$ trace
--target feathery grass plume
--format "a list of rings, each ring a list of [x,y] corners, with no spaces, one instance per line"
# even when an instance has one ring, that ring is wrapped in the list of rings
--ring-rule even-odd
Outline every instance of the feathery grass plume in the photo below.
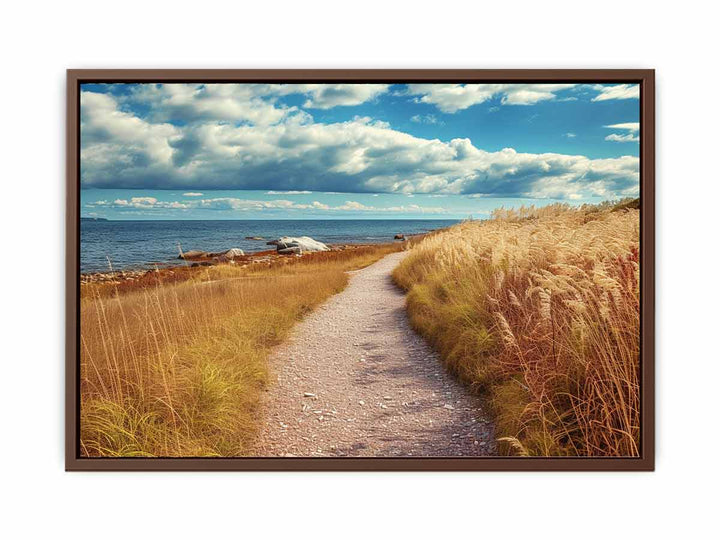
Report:
[[[639,450],[640,418],[639,377],[639,206],[636,201],[572,207],[567,204],[494,210],[491,220],[464,222],[420,241],[393,274],[395,281],[409,292],[407,305],[413,326],[435,346],[449,368],[467,382],[486,393],[496,417],[496,430],[508,455],[536,455],[638,456]]]

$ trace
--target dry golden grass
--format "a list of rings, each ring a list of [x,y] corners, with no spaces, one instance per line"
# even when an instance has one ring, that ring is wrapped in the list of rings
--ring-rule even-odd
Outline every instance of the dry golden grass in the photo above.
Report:
[[[564,205],[496,211],[490,221],[464,223],[422,240],[394,272],[396,283],[408,290],[408,308],[414,327],[434,344],[450,369],[488,395],[496,420],[496,429],[506,453],[520,455],[638,456],[639,452],[639,211],[632,201],[616,205],[585,206],[575,209]]]
[[[400,248],[397,244],[296,258],[292,264],[256,265],[243,269],[229,265],[198,269],[181,282],[167,283],[157,278],[151,285],[108,291],[109,284],[84,284],[81,290],[81,451],[85,456],[236,456],[248,453],[256,427],[256,411],[259,395],[268,378],[266,361],[270,348],[285,338],[296,321],[328,297],[342,290],[347,282],[347,270],[363,267]]]

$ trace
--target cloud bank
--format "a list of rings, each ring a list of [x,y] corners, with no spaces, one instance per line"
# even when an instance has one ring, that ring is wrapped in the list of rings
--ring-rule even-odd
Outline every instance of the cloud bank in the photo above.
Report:
[[[408,94],[419,96],[418,102],[436,105],[442,112],[453,113],[484,102],[496,97],[500,97],[502,105],[531,105],[542,101],[555,99],[557,91],[571,89],[576,84],[434,84],[408,84]]]
[[[341,122],[317,123],[307,111],[278,102],[279,95],[304,95],[304,107],[320,109],[355,105],[371,100],[388,91],[388,85],[139,85],[121,96],[89,91],[81,92],[81,177],[82,187],[187,190],[186,196],[200,197],[201,190],[269,190],[280,195],[315,191],[350,193],[400,193],[471,194],[476,196],[575,199],[592,196],[613,197],[636,195],[638,187],[639,158],[628,156],[606,159],[592,159],[579,155],[521,153],[509,147],[493,153],[475,147],[469,139],[457,138],[445,141],[417,137],[365,116]],[[556,98],[556,93],[573,85],[409,85],[407,91],[420,101],[433,104],[445,112],[458,111],[496,96],[506,105],[525,105]],[[127,200],[128,204],[144,205],[149,202]]]
[[[385,207],[372,206],[349,200],[342,205],[332,206],[316,201],[309,203],[299,203],[282,199],[266,201],[226,197],[211,198],[191,201],[161,201],[153,197],[132,197],[129,199],[101,200],[85,204],[85,208],[105,208],[147,210],[158,209],[193,210],[199,209],[206,210],[234,210],[249,211],[278,210],[318,210],[332,212],[376,213],[409,213],[442,214],[447,213],[446,208],[422,206],[414,204]]]

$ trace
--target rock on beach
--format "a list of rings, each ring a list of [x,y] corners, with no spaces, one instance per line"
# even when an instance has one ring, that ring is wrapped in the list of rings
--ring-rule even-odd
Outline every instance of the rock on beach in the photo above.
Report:
[[[268,245],[276,245],[278,254],[299,254],[307,252],[330,251],[330,248],[325,244],[306,236],[300,237],[281,237],[280,239],[267,242]]]

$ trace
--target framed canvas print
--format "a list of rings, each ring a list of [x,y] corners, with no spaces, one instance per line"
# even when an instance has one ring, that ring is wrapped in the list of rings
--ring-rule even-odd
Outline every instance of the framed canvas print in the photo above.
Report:
[[[66,469],[79,470],[652,470],[654,466],[654,72],[650,70],[69,70],[67,78],[67,246]]]

